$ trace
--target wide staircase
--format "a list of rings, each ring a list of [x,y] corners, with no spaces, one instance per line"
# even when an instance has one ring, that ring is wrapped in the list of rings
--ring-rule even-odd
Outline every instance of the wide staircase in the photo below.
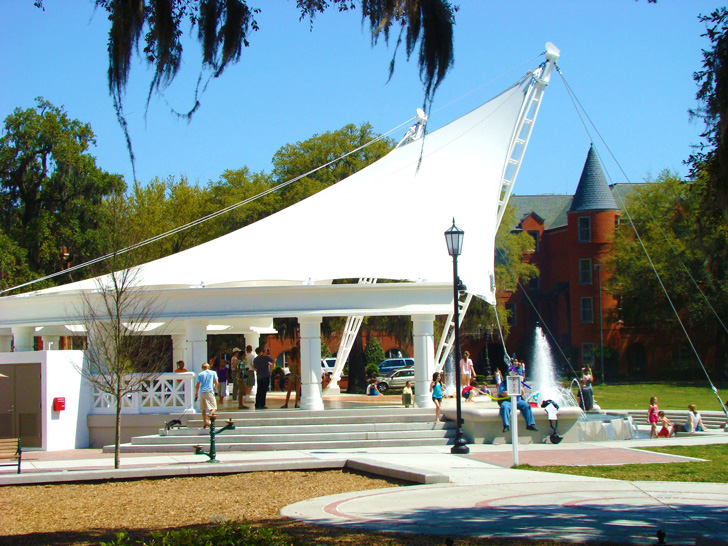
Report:
[[[218,429],[225,425],[228,418],[235,421],[235,429],[222,432],[216,435],[216,451],[322,450],[344,448],[359,448],[432,445],[437,446],[452,444],[455,433],[455,424],[451,422],[434,423],[434,410],[397,407],[380,407],[315,411],[297,410],[273,410],[218,413],[216,424]],[[205,430],[199,414],[182,421],[184,426],[167,431],[163,428],[155,435],[133,437],[130,443],[121,445],[122,453],[193,453],[197,445],[209,449],[210,439],[209,430]],[[114,445],[104,446],[104,452],[113,452]]]
[[[726,422],[726,417],[724,413],[720,411],[701,411],[700,414],[705,425],[708,431],[722,429]],[[665,414],[670,421],[674,424],[683,424],[687,422],[688,410],[665,410]],[[647,410],[630,410],[627,412],[632,418],[632,420],[635,425],[645,426],[649,425],[647,418]]]

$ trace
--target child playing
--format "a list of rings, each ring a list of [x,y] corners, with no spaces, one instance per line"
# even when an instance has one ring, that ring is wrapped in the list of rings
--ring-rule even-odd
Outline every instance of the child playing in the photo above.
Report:
[[[442,399],[443,395],[442,388],[442,374],[438,372],[434,372],[432,377],[432,381],[430,385],[429,389],[432,394],[432,399],[435,405],[435,421],[440,423],[440,412]]]
[[[664,411],[659,411],[658,413],[662,426],[661,430],[657,433],[657,437],[669,438],[671,434],[672,423],[665,415]]]
[[[651,426],[650,439],[657,437],[658,410],[657,401],[657,397],[652,396],[649,402],[650,405],[648,411],[648,422]]]
[[[413,392],[411,386],[411,382],[407,381],[403,389],[402,394],[402,399],[403,405],[407,408],[412,405],[412,400]]]

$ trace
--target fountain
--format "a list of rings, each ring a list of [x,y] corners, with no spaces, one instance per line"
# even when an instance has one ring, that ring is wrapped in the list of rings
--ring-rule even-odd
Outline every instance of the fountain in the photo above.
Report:
[[[578,386],[576,378],[567,388],[557,381],[555,364],[549,341],[541,327],[536,325],[532,361],[526,363],[526,376],[525,383],[532,388],[526,394],[526,400],[531,404],[539,431],[535,432],[523,431],[519,426],[519,443],[547,442],[550,431],[545,410],[539,407],[544,400],[554,400],[558,405],[558,429],[565,442],[600,441],[622,439],[630,439],[634,437],[634,429],[630,419],[620,415],[601,412],[584,413],[579,406],[572,390],[574,383]],[[463,426],[466,435],[471,443],[500,443],[509,442],[510,438],[503,434],[498,405],[487,396],[476,397],[475,403],[462,404]],[[448,358],[445,368],[446,373],[445,394],[454,393],[454,363],[452,353]],[[450,400],[443,402],[442,414],[451,420],[455,420],[455,404]]]
[[[531,366],[527,368],[527,378],[526,383],[532,388],[527,397],[527,401],[539,404],[544,400],[553,400],[561,407],[577,407],[578,403],[571,389],[563,387],[556,381],[554,360],[549,342],[540,325],[536,326]]]
[[[449,353],[449,354],[444,367],[444,384],[443,395],[446,397],[450,397],[454,396],[456,391],[455,382],[455,373],[454,350]]]

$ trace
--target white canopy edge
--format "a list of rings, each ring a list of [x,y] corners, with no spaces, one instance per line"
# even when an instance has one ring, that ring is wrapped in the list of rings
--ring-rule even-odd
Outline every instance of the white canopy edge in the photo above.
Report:
[[[329,282],[333,279],[370,277],[421,282],[452,282],[452,262],[446,251],[443,233],[455,221],[465,232],[464,250],[459,260],[459,273],[469,290],[492,304],[495,299],[490,280],[494,270],[494,249],[500,188],[509,150],[532,78],[531,72],[510,88],[479,107],[416,142],[396,149],[380,160],[332,186],[266,218],[196,247],[138,266],[137,286],[161,288],[228,286],[273,286]],[[39,291],[49,293],[96,289],[98,279],[90,279]]]

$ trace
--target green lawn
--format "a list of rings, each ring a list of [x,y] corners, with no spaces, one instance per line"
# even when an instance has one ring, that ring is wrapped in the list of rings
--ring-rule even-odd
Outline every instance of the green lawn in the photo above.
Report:
[[[606,466],[547,466],[535,467],[528,465],[520,465],[515,468],[529,470],[633,481],[663,481],[728,483],[728,444],[715,444],[699,446],[681,446],[645,448],[646,451],[651,451],[698,458],[708,459],[704,461],[680,463],[641,464]]]
[[[643,409],[647,411],[650,397],[657,396],[659,408],[667,410],[686,409],[688,404],[692,403],[696,405],[699,411],[720,411],[721,409],[717,399],[707,383],[667,382],[663,383],[649,383],[593,385],[594,398],[602,409]],[[728,385],[716,385],[724,403],[728,398]]]

